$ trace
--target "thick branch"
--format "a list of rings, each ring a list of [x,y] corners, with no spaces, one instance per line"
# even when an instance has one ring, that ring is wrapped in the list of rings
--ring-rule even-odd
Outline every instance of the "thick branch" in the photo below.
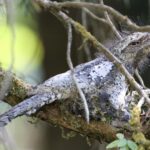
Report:
[[[64,112],[66,111],[61,110],[61,104],[58,102],[55,103],[48,106],[46,106],[33,115],[34,116],[49,123],[50,123],[67,128],[84,135],[101,140],[102,137],[104,141],[112,141],[115,137],[116,132],[117,130],[108,124],[104,122],[96,121],[90,121],[90,124],[87,124],[87,123],[83,118],[75,116],[72,114]],[[15,76],[13,76],[12,79],[13,79],[12,86],[10,90],[9,94],[6,98],[5,96],[5,102],[13,106],[19,103],[25,99],[26,98],[30,97],[28,93],[32,90],[32,86],[26,83]],[[5,74],[4,70],[3,72],[2,70],[0,76],[1,82],[2,82],[4,78]]]

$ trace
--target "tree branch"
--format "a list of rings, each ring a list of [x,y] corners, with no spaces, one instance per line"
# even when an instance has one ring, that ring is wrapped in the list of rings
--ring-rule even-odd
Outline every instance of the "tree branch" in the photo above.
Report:
[[[62,104],[58,102],[57,102],[47,106],[46,106],[41,109],[35,114],[31,115],[45,121],[48,123],[50,123],[67,128],[74,131],[79,133],[99,140],[100,142],[102,137],[104,141],[111,141],[115,139],[115,136],[117,129],[116,129],[107,123],[98,121],[90,121],[90,124],[86,124],[88,123],[83,119],[84,118],[78,117],[70,113],[66,113],[66,110],[61,110],[62,106]],[[13,106],[19,103],[25,99],[26,98],[30,97],[29,94],[33,89],[32,85],[26,83],[14,75],[12,77],[12,85],[9,93],[7,97],[5,97],[5,102]],[[2,82],[5,75],[5,72],[1,70],[0,74],[1,82]]]
[[[64,73],[51,78],[42,84],[34,88],[30,85],[26,84],[14,76],[13,75],[12,86],[8,96],[5,99],[6,102],[12,105],[18,104],[21,101],[25,101],[12,108],[11,110],[0,116],[0,122],[5,124],[16,117],[20,115],[28,114],[30,115],[36,111],[38,112],[33,115],[41,119],[51,123],[57,124],[75,131],[80,133],[100,140],[101,137],[103,137],[103,141],[112,141],[115,137],[116,132],[118,131],[113,125],[108,118],[104,121],[90,121],[89,125],[79,114],[75,115],[66,110],[67,102],[72,98],[78,98],[78,92],[71,77],[71,70]],[[81,87],[85,93],[91,95],[95,98],[101,92],[98,90],[104,85],[102,81],[107,75],[101,74],[101,69],[106,69],[112,76],[111,71],[115,72],[114,76],[111,80],[113,83],[116,79],[118,81],[114,87],[111,87],[111,90],[116,86],[116,87],[120,84],[123,86],[123,93],[124,99],[126,92],[127,88],[127,84],[124,75],[133,87],[149,102],[149,98],[132,76],[124,66],[127,62],[126,58],[120,56],[118,57],[106,48],[93,36],[81,25],[77,22],[70,18],[64,13],[59,9],[62,7],[84,7],[91,8],[91,6],[98,9],[101,8],[109,13],[111,12],[114,16],[119,18],[120,14],[109,7],[104,5],[100,5],[88,3],[72,3],[68,2],[60,3],[51,2],[46,0],[36,0],[42,7],[46,8],[59,19],[63,22],[66,28],[68,24],[72,25],[77,32],[84,38],[91,42],[96,49],[103,53],[102,58],[101,57],[90,62],[76,67],[75,74],[80,83]],[[112,52],[117,50],[118,54],[124,53],[127,47],[130,51],[130,44],[136,41],[140,41],[142,51],[147,50],[147,52],[145,55],[150,52],[148,50],[150,46],[149,42],[150,40],[150,33],[136,33],[119,42],[116,47],[113,47]],[[69,99],[62,103],[56,102],[48,106],[41,108],[42,106],[53,102],[57,100],[65,99]],[[119,103],[115,103],[115,101],[109,101],[114,107],[118,106],[120,101],[116,98],[121,98],[117,95],[118,97],[113,98]],[[121,122],[121,127],[119,130],[125,130],[124,122]],[[5,72],[1,71],[1,79],[3,80]],[[114,65],[118,68],[120,72],[114,69]],[[110,87],[107,87],[105,90],[107,91]],[[139,51],[139,48],[136,47],[136,50]],[[122,59],[124,64],[119,60]],[[92,100],[88,102],[92,104]],[[128,128],[130,135],[130,128]],[[104,61],[100,60],[104,58]],[[97,89],[96,89],[98,85],[99,89]],[[116,88],[115,91],[118,92]],[[120,78],[118,80],[116,78]],[[100,78],[100,80],[96,80]],[[114,93],[112,92],[110,95]],[[119,74],[122,73],[123,75]]]
[[[90,3],[86,2],[72,2],[66,1],[68,2],[61,2],[63,3],[59,2],[60,3],[55,2],[55,3],[50,1],[45,0],[41,1],[41,2],[45,8],[52,8],[50,7],[57,8],[59,10],[61,10],[63,8],[84,8],[84,7],[89,9],[93,9],[97,12],[102,12],[106,11],[111,15],[118,21],[128,26],[128,28],[134,31],[145,32],[150,32],[150,27],[149,25],[145,26],[139,26],[132,22],[128,17],[121,14],[117,11],[111,7],[105,5],[99,4]],[[38,3],[38,0],[34,0],[37,1]],[[39,1],[40,3],[40,0]]]
[[[64,13],[63,12],[58,10],[59,7],[59,9],[62,7],[83,7],[93,7],[98,9],[102,8],[103,11],[107,11],[113,13],[111,14],[115,14],[116,17],[121,18],[119,17],[123,18],[123,16],[116,11],[110,7],[103,5],[99,5],[91,3],[82,3],[72,2],[54,3],[50,1],[44,0],[46,1],[40,0],[35,0],[43,7],[49,9],[50,12],[55,15],[58,19],[62,21],[65,26],[67,26],[68,23],[72,24],[75,29],[84,39],[88,39],[98,51],[103,53],[110,61],[114,63],[114,64],[119,70],[128,80],[132,87],[134,87],[141,96],[145,98],[148,104],[150,104],[150,100],[148,96],[141,87],[135,80],[133,77],[124,66],[118,58],[114,55],[92,35],[88,32],[86,30],[83,26],[69,17]],[[127,18],[128,22],[130,21]],[[98,7],[99,6],[101,7]]]

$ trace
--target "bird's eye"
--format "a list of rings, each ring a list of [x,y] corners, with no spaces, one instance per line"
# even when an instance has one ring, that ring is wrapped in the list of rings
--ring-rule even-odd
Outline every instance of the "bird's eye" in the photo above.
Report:
[[[137,45],[141,42],[138,41],[134,41],[129,44],[135,46],[133,45]]]

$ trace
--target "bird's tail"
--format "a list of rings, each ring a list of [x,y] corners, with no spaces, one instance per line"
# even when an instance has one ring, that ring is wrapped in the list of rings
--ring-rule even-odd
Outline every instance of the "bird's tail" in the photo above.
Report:
[[[0,116],[0,127],[2,127],[8,124],[10,121],[19,116],[26,115],[30,115],[34,113],[39,109],[46,104],[49,104],[56,100],[56,98],[51,96],[50,94],[46,93],[42,94],[35,95],[25,100],[12,108],[6,112],[1,115]]]

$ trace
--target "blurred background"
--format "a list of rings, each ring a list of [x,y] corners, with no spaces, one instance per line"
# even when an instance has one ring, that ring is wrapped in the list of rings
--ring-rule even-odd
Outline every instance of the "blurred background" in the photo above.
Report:
[[[22,1],[24,0],[12,0],[14,9],[8,13],[11,5],[7,4],[5,8],[2,0],[0,2],[0,65],[7,70],[10,69],[28,83],[36,84],[40,83],[46,79],[60,73],[65,72],[68,68],[66,60],[66,46],[67,42],[66,31],[62,24],[52,15],[48,11],[40,9],[37,5],[30,0]],[[62,138],[62,133],[66,133],[69,131],[62,131],[59,127],[55,127],[39,120],[25,117],[21,117],[16,119],[7,126],[7,134],[6,141],[2,140],[3,134],[0,137],[1,144],[0,150],[6,149],[5,145],[9,137],[11,144],[16,145],[11,149],[22,150],[61,150],[63,149],[68,150],[72,149],[85,150],[100,150],[104,149],[105,144],[99,144],[97,141],[91,140],[91,145],[88,145],[87,139],[79,134],[69,140]],[[104,3],[114,8],[123,14],[128,16],[131,20],[139,25],[143,25],[150,24],[150,0],[105,0]],[[90,18],[85,16],[81,10],[77,9],[69,9],[69,15],[86,26],[88,30],[107,46],[115,38],[108,27],[103,24]],[[82,40],[79,36],[74,33],[72,49],[72,58],[74,65],[82,63],[94,58],[95,56],[95,51],[90,45],[86,45],[83,49],[87,49],[91,57],[88,57],[87,51],[81,50]],[[114,21],[120,32],[126,32],[127,28],[115,20]],[[14,22],[14,28],[15,34],[12,34],[11,21],[7,18],[11,17]],[[99,0],[87,0],[90,2],[99,3]],[[4,104],[0,107],[8,109],[8,106]],[[150,74],[148,71],[146,80],[150,81],[148,77]],[[83,19],[83,15],[86,19],[86,23]],[[97,14],[98,16],[102,16],[104,14]],[[13,56],[11,51],[13,46]],[[14,39],[14,45],[11,43]]]

